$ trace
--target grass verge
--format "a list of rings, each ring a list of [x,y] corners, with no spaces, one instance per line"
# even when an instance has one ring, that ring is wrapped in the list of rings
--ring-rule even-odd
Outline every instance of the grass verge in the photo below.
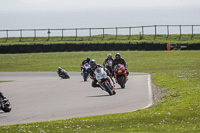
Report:
[[[0,127],[0,132],[74,132],[195,132],[193,133],[200,132],[200,81],[200,51],[158,51],[154,52],[134,51],[116,51],[116,52],[110,51],[113,55],[117,52],[121,53],[122,57],[127,61],[129,71],[141,72],[156,73],[152,76],[152,80],[155,85],[161,87],[165,95],[163,98],[158,100],[155,105],[147,109],[126,113],[106,115],[81,118],[77,118],[64,120],[45,122],[25,124],[20,124]],[[59,65],[68,71],[80,71],[80,64],[82,60],[89,56],[90,57],[96,59],[98,63],[102,64],[103,60],[105,59],[108,52],[65,52],[61,53],[50,53],[28,54],[0,54],[0,71],[55,71]]]
[[[182,44],[186,44],[199,43],[200,41],[200,34],[195,34],[194,33],[193,38],[191,34],[185,34],[181,35],[181,36],[177,34],[173,34],[169,36],[161,34],[158,34],[155,38],[155,35],[144,35],[142,39],[141,40],[141,36],[137,35],[130,35],[132,36],[126,35],[118,35],[116,38],[116,35],[105,35],[103,38],[103,35],[99,35],[88,37],[90,36],[84,36],[74,37],[70,36],[62,38],[58,36],[50,37],[51,38],[45,37],[37,37],[36,39],[33,37],[26,37],[22,38],[18,37],[11,37],[7,39],[8,38],[0,38],[0,45],[7,45],[26,44],[54,44],[73,43],[118,43],[145,43],[143,42],[150,43],[163,43]]]

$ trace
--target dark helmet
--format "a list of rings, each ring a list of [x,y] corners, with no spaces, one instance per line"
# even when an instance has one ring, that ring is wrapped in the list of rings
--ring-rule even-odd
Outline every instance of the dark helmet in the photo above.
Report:
[[[58,70],[59,74],[62,69],[61,67],[58,67]]]
[[[87,59],[87,62],[90,62],[90,57],[87,57],[86,61]]]
[[[93,70],[95,68],[97,64],[95,60],[93,58],[90,62],[90,65]]]
[[[116,59],[120,59],[121,58],[121,54],[119,53],[118,52],[115,56]]]
[[[110,53],[107,55],[108,59],[111,59],[112,58],[112,54]]]

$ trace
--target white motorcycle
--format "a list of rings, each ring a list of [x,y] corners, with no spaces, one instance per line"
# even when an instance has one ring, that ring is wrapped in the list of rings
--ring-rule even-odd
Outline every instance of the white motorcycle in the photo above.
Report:
[[[114,85],[112,81],[108,75],[107,77],[107,74],[104,70],[104,69],[100,67],[96,69],[94,73],[95,75],[96,81],[97,79],[99,86],[100,84],[101,89],[106,91],[110,94],[108,95],[115,95],[116,93],[114,87]]]

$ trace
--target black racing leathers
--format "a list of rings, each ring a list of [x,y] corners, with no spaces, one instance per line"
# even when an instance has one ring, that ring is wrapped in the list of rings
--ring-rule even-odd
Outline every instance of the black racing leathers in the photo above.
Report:
[[[116,66],[118,64],[123,64],[125,68],[126,69],[127,69],[127,65],[124,59],[122,58],[118,59],[114,59],[113,61],[112,68],[113,70],[115,65]]]
[[[127,72],[127,67],[128,67],[124,59],[122,58],[118,59],[114,59],[113,61],[112,68],[113,70],[112,70],[114,74],[114,68],[117,64],[120,64],[124,65],[124,66],[126,70],[128,76],[129,74],[128,70]]]

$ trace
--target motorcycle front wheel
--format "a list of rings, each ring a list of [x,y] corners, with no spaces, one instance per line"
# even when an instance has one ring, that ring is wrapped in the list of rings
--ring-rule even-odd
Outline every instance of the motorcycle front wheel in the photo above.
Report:
[[[105,90],[110,94],[108,95],[114,95],[115,93],[115,91],[112,91],[106,82],[104,85]]]
[[[119,76],[118,79],[118,83],[120,84],[121,88],[125,88],[125,77],[123,76]]]
[[[10,112],[12,108],[9,102],[7,103],[2,103],[4,104],[1,109],[5,112]]]
[[[84,77],[83,75],[84,81],[87,81],[88,73],[84,73]]]

